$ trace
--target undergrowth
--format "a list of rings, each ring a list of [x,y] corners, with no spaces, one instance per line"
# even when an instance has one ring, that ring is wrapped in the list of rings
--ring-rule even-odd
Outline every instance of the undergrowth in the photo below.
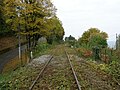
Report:
[[[49,49],[53,47],[53,46],[47,43],[40,43],[42,44],[38,44],[35,48],[34,52],[33,53],[34,58],[35,58],[48,52]]]

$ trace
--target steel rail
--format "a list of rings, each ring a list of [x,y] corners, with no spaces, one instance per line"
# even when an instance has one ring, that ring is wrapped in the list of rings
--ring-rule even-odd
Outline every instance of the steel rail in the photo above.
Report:
[[[52,60],[53,56],[51,56],[51,57],[42,69],[36,78],[33,82],[31,86],[30,85],[29,90],[32,90],[38,80],[44,71],[45,69],[48,65],[51,60]]]
[[[78,89],[79,90],[81,90],[81,85],[80,85],[77,77],[74,69],[72,64],[70,60],[70,58],[66,51],[65,51],[67,58],[69,61],[70,67],[71,65],[72,72],[74,76]]]

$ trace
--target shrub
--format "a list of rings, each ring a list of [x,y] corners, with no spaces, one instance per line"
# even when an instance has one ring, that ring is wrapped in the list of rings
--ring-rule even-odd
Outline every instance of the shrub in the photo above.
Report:
[[[120,66],[119,62],[115,61],[114,62],[113,60],[109,66],[109,73],[117,79],[119,79],[120,82]]]
[[[40,43],[42,44],[38,44],[35,48],[35,52],[34,50],[33,55],[35,57],[42,55],[47,49],[51,47],[51,45],[47,43]]]
[[[77,48],[77,53],[78,51],[79,55],[84,57],[87,58],[92,56],[92,51],[85,48]]]

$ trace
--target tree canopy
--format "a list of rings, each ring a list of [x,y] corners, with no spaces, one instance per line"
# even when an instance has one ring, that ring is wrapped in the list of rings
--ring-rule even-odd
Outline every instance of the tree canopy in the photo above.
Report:
[[[6,18],[6,22],[11,28],[11,29],[16,31],[18,27],[19,23],[21,28],[21,33],[24,34],[28,34],[32,35],[36,33],[41,33],[42,30],[45,30],[45,25],[48,18],[53,18],[51,17],[55,15],[55,9],[53,5],[50,1],[51,0],[9,0],[11,1],[7,0],[4,0],[4,9],[5,13],[4,14]]]
[[[0,36],[1,36],[7,33],[8,31],[6,27],[6,24],[4,19],[3,10],[3,0],[0,0]]]
[[[75,37],[74,37],[70,35],[69,37],[65,37],[65,41],[76,40]]]
[[[49,39],[52,38],[53,40],[53,36],[56,37],[56,40],[62,40],[63,38],[64,33],[64,29],[63,29],[61,21],[56,17],[56,9],[54,5],[52,4],[51,0],[4,0],[3,2],[4,6],[3,8],[5,20],[6,23],[8,28],[11,30],[16,32],[17,34],[18,32],[18,27],[20,30],[20,34],[25,35],[28,41],[29,39],[29,44],[30,44],[30,40],[33,39],[33,41],[36,40],[41,37],[45,37]]]
[[[78,40],[80,44],[88,44],[92,46],[97,46],[95,45],[99,46],[100,45],[104,47],[105,46],[107,46],[107,40],[108,36],[106,32],[100,31],[99,29],[95,28],[91,28],[89,29],[83,33],[81,38],[78,39],[80,40]]]
[[[46,26],[47,24],[47,28],[50,29],[48,31],[50,32],[46,32],[47,36],[46,34],[47,38],[47,40],[49,40],[51,44],[54,40],[55,41],[59,42],[63,40],[64,33],[65,35],[64,28],[62,26],[62,22],[58,19],[60,18],[57,18],[56,16],[48,20]]]

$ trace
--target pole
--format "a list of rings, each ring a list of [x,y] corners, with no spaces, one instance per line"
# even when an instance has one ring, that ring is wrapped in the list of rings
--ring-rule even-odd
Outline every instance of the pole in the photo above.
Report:
[[[18,11],[18,20],[19,20],[18,24],[19,22],[18,27],[18,41],[19,49],[18,47],[19,51],[19,60],[21,61],[21,65],[22,65],[21,52],[21,42],[20,29],[20,13]]]
[[[116,51],[118,48],[118,38],[116,33]]]
[[[118,40],[118,46],[120,52],[120,35],[119,33]]]
[[[21,60],[21,45],[20,38],[21,40],[20,31],[20,25],[19,23],[18,30],[18,37],[19,49],[19,60]]]

